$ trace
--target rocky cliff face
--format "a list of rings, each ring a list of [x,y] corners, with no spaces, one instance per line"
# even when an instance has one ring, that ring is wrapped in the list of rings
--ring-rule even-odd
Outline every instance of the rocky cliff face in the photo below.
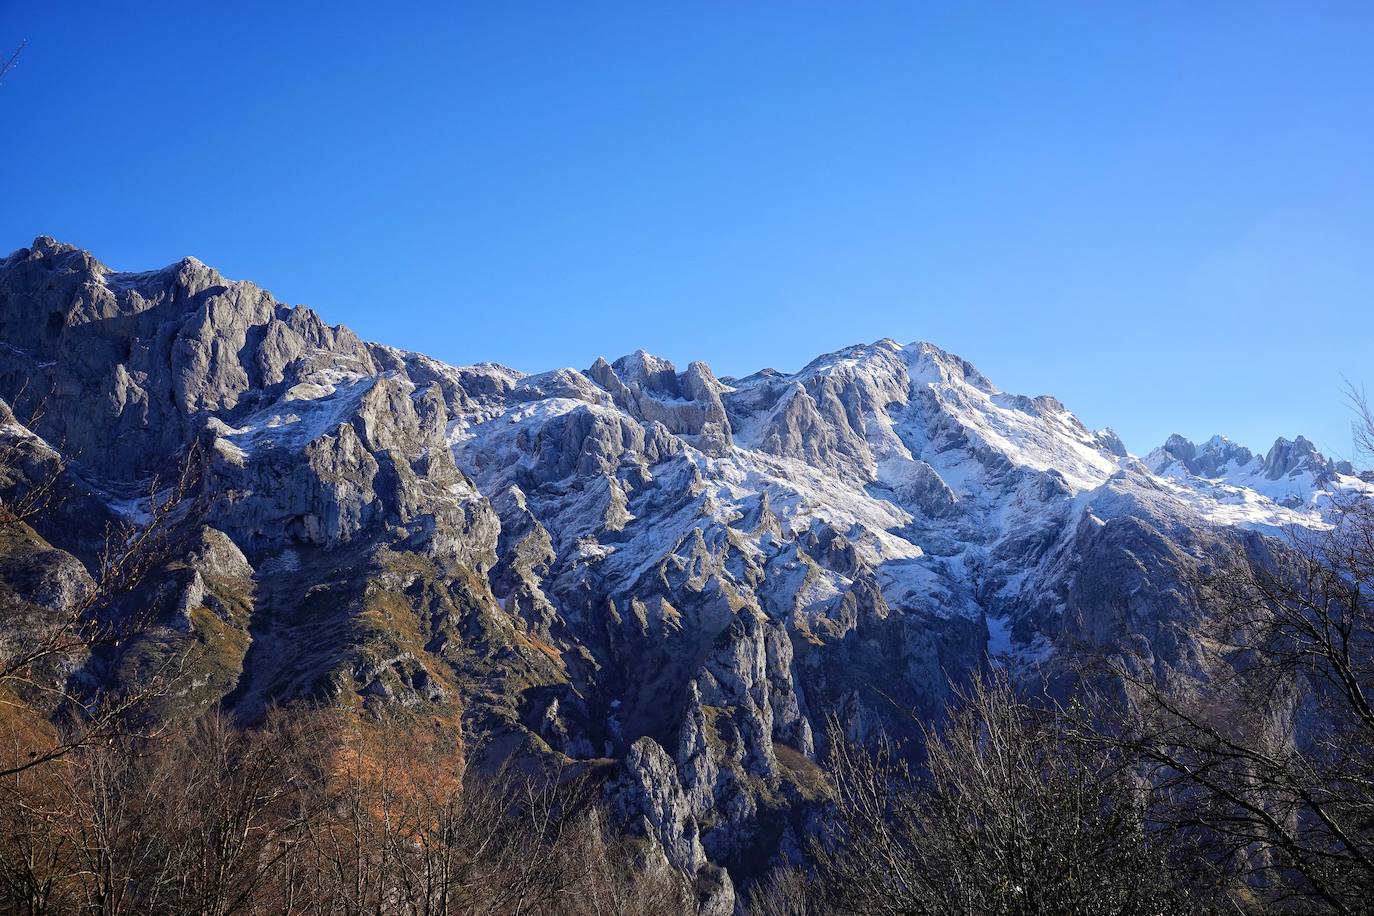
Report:
[[[189,258],[160,272],[115,273],[82,251],[43,238],[0,262],[0,395],[13,407],[0,432],[26,458],[1,481],[11,497],[42,477],[44,456],[65,456],[63,511],[37,526],[48,544],[9,551],[0,572],[37,607],[79,578],[105,523],[146,513],[148,497],[193,449],[202,473],[180,520],[185,542],[145,599],[162,613],[152,633],[80,672],[83,678],[134,678],[170,646],[200,647],[180,703],[187,712],[219,702],[249,721],[269,704],[318,699],[368,710],[397,709],[484,742],[489,755],[555,758],[600,771],[615,762],[605,790],[615,812],[697,880],[704,912],[730,912],[734,884],[800,847],[825,791],[818,764],[828,716],[856,739],[936,715],[959,682],[991,663],[1026,671],[1055,664],[1066,646],[1088,643],[1136,652],[1160,667],[1189,665],[1188,602],[1180,577],[1229,541],[1289,524],[1318,525],[1333,491],[1374,488],[1316,453],[1307,440],[1280,441],[1263,458],[1218,438],[1200,447],[1176,437],[1141,462],[1109,431],[1089,431],[1055,399],[1004,394],[968,363],[929,344],[881,341],[823,356],[793,375],[767,369],[743,379],[717,378],[703,362],[683,370],[645,353],[529,376],[493,364],[460,368],[372,343]]]

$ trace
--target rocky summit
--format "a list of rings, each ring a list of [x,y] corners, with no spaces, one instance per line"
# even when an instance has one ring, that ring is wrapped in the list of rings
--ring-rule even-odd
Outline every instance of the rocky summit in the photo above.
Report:
[[[1219,552],[1293,526],[1321,528],[1339,495],[1374,488],[1299,436],[1258,453],[1218,436],[1200,446],[1178,436],[1139,459],[1109,430],[1089,430],[1057,399],[1006,394],[966,361],[931,344],[882,340],[820,356],[798,372],[719,377],[702,361],[679,368],[647,352],[531,375],[493,364],[459,367],[372,342],[190,258],[158,271],[121,273],[70,246],[43,237],[0,261],[0,444],[14,457],[0,486],[13,496],[54,477],[65,499],[34,523],[39,538],[4,545],[4,582],[39,607],[80,586],[111,526],[140,524],[194,454],[196,483],[177,513],[177,549],[133,599],[157,610],[155,626],[70,672],[72,684],[137,680],[180,647],[196,645],[195,665],[168,704],[189,714],[217,704],[249,723],[271,706],[321,702],[376,713],[392,708],[458,736],[485,761],[550,760],[598,775],[612,812],[696,881],[704,912],[730,913],[738,884],[799,850],[826,792],[820,764],[829,723],[856,739],[936,718],[960,683],[989,666],[1056,676],[1085,648],[1130,654],[1158,672],[1186,676],[1196,663],[1188,575]]]

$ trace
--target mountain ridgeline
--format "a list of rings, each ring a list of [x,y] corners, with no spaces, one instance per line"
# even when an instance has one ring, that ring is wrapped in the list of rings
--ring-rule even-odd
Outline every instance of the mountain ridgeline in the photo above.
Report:
[[[737,886],[779,859],[799,859],[824,793],[821,765],[829,720],[857,742],[936,719],[959,688],[990,667],[1056,684],[1086,651],[1126,655],[1164,679],[1198,677],[1197,601],[1188,584],[1209,559],[1292,526],[1319,528],[1339,493],[1374,491],[1348,464],[1327,460],[1305,439],[1279,440],[1262,456],[1219,437],[1198,445],[1176,436],[1141,459],[1109,431],[1088,429],[1056,399],[1005,394],[969,363],[928,343],[875,342],[821,356],[801,370],[719,378],[701,361],[680,369],[645,352],[530,376],[495,364],[460,367],[374,343],[192,259],[146,273],[113,272],[85,252],[44,237],[0,261],[0,444],[18,457],[1,483],[12,496],[55,474],[63,500],[32,523],[42,542],[4,546],[7,586],[37,604],[78,586],[112,526],[141,522],[192,455],[196,482],[176,512],[177,549],[127,601],[155,609],[154,624],[69,672],[73,687],[135,681],[168,654],[196,645],[195,667],[165,703],[170,714],[193,716],[215,706],[250,724],[272,707],[322,703],[377,717],[397,712],[467,743],[483,765],[539,759],[599,774],[610,811],[698,883],[704,912],[730,913]]]

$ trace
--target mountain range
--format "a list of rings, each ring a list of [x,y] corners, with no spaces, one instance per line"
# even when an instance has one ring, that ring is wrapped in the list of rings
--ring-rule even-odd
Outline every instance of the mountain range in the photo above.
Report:
[[[702,361],[680,368],[647,352],[531,375],[491,363],[460,367],[372,342],[191,258],[148,273],[114,272],[86,252],[44,237],[0,261],[0,443],[15,459],[0,483],[10,497],[55,474],[64,497],[26,542],[5,544],[0,579],[33,604],[56,601],[96,563],[104,531],[146,520],[191,453],[198,457],[194,488],[177,513],[178,547],[133,599],[157,610],[154,627],[70,672],[73,684],[136,681],[166,656],[194,647],[195,663],[171,704],[187,715],[218,704],[249,724],[271,706],[320,701],[375,715],[394,710],[459,736],[482,760],[539,759],[598,774],[613,812],[698,882],[704,912],[731,912],[735,886],[780,857],[797,857],[823,797],[821,762],[829,724],[858,741],[937,718],[961,683],[989,666],[1053,681],[1087,650],[1123,654],[1158,672],[1186,676],[1197,667],[1193,574],[1226,553],[1296,528],[1322,528],[1342,494],[1374,492],[1374,484],[1298,436],[1258,453],[1218,436],[1198,445],[1178,436],[1138,458],[1109,430],[1089,430],[1055,397],[1006,394],[968,362],[929,343],[883,340],[822,355],[794,374],[765,369],[743,378],[719,377]]]

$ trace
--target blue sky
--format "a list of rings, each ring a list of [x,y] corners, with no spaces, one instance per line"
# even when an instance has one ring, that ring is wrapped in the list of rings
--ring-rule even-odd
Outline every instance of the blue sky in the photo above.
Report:
[[[1342,377],[1374,386],[1374,64],[1374,3],[709,2],[369,4],[0,3],[0,49],[28,40],[20,65],[0,89],[0,249],[13,250],[46,233],[86,248],[117,269],[150,269],[190,254],[377,339],[458,363],[492,360],[533,371],[646,348],[680,363],[704,358],[721,374],[799,367],[818,353],[884,337],[930,340],[971,360],[1007,391],[1056,394],[1092,426],[1112,425],[1138,453],[1177,431],[1198,439],[1219,431],[1255,447],[1301,431],[1335,454],[1351,451]]]

